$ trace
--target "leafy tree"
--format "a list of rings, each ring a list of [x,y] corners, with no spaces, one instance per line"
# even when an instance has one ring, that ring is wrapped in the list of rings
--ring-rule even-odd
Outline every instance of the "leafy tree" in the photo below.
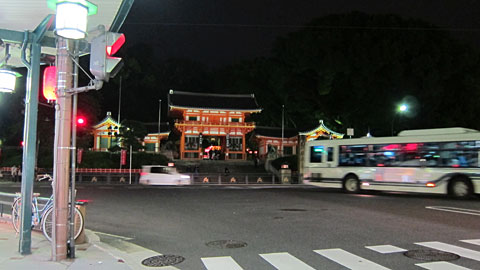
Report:
[[[148,133],[146,128],[142,122],[131,120],[124,120],[121,124],[117,137],[123,148],[128,149],[132,146],[133,151],[137,151],[144,148],[142,144],[143,139]],[[117,150],[115,147],[111,150]]]

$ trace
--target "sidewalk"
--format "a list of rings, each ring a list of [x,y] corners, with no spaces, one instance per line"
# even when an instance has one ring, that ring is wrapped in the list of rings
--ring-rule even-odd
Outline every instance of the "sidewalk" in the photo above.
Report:
[[[76,258],[57,262],[51,261],[51,245],[49,241],[45,239],[42,233],[38,231],[32,231],[32,239],[31,250],[32,254],[23,256],[18,252],[19,238],[10,223],[0,219],[0,270],[9,270],[13,269],[18,270],[36,269],[49,270],[87,270],[91,269],[98,270],[110,270],[147,269],[167,269],[172,270],[178,268],[172,267],[148,267],[141,264],[142,260],[151,256],[161,255],[155,252],[141,247],[113,236],[107,241],[101,241],[100,237],[91,231],[86,230],[86,234],[88,241],[86,244],[76,245]]]

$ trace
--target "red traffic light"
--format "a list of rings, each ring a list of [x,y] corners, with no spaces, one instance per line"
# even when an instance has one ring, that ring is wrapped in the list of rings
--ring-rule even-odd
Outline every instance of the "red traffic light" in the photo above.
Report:
[[[86,119],[82,116],[78,116],[77,119],[77,126],[82,126],[86,125]]]

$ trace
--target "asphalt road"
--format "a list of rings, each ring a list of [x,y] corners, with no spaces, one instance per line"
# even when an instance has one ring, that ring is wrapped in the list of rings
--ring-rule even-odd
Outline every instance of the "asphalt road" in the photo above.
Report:
[[[463,201],[452,200],[442,196],[391,193],[345,194],[340,191],[298,186],[283,188],[267,188],[228,186],[220,187],[198,186],[181,187],[105,186],[79,186],[76,198],[88,200],[86,226],[92,230],[131,238],[131,242],[163,254],[172,254],[184,257],[186,261],[174,266],[180,269],[251,269],[255,270],[272,269],[408,269],[423,269],[414,264],[429,262],[405,257],[402,252],[382,253],[367,247],[382,245],[390,245],[406,250],[417,250],[427,248],[418,244],[440,246],[439,242],[476,251],[450,263],[470,269],[480,269],[480,199]],[[234,240],[246,243],[246,247],[236,248],[209,247],[207,243],[219,240]],[[426,264],[424,269],[458,269],[448,264],[445,268]],[[41,191],[43,196],[48,196],[48,188]],[[460,240],[476,240],[469,243]],[[2,186],[2,191],[11,192]]]

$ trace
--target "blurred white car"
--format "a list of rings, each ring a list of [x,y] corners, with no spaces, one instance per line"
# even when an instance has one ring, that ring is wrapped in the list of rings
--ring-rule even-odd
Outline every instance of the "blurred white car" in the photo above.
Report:
[[[185,174],[181,174],[177,172],[176,168],[167,166],[157,165],[146,165],[142,167],[142,171],[140,175],[139,183],[146,185],[187,185],[191,184],[190,176]]]

